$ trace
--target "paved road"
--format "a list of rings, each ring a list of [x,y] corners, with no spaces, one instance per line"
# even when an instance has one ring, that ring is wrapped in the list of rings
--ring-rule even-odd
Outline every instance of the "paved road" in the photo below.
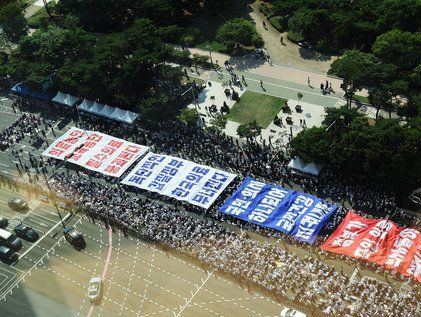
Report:
[[[78,216],[73,216],[68,224],[74,226],[84,234],[87,245],[83,251],[77,251],[66,242],[61,233],[61,225],[55,208],[32,199],[29,212],[22,214],[16,214],[6,207],[5,201],[20,194],[6,189],[0,189],[0,202],[1,214],[18,221],[30,225],[40,233],[40,239],[34,244],[25,242],[18,262],[11,266],[0,263],[0,295],[2,315],[13,317],[28,316],[85,316],[92,309],[92,316],[147,316],[151,315],[164,316],[212,316],[216,314],[226,316],[278,316],[283,306],[258,293],[246,291],[229,280],[206,271],[196,265],[163,250],[153,244],[127,237],[120,232],[110,233],[100,222],[93,223]],[[104,279],[102,301],[92,306],[87,297],[87,286],[91,277],[102,273],[111,241],[112,245],[109,266]]]

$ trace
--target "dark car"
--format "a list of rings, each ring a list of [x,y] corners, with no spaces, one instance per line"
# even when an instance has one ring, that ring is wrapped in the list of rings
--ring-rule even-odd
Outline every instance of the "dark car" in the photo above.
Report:
[[[2,245],[12,249],[15,251],[17,251],[21,249],[22,248],[22,244],[21,239],[20,240],[17,236],[10,232],[6,230],[2,229],[0,229],[0,245]]]
[[[8,225],[8,219],[2,216],[0,216],[0,228],[4,228],[3,229],[7,227]]]
[[[86,245],[86,243],[84,239],[82,234],[79,232],[73,227],[65,227],[63,231],[65,238],[71,245],[75,247],[75,249],[79,250],[83,249]]]
[[[15,253],[9,248],[5,246],[1,246],[0,244],[0,259],[2,262],[9,263],[15,262],[18,258],[18,255]]]
[[[14,228],[14,231],[17,237],[18,237],[31,242],[35,242],[39,237],[38,233],[32,228],[22,223],[20,224]]]
[[[28,203],[23,199],[18,197],[14,197],[16,198],[13,198],[8,201],[8,205],[12,210],[19,211],[28,209]]]

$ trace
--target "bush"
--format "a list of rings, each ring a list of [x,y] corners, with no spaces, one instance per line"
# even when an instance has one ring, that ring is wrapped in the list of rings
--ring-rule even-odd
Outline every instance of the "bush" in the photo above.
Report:
[[[270,15],[272,12],[272,11],[268,4],[264,2],[261,2],[259,5],[259,11],[266,16]]]
[[[261,34],[255,33],[252,38],[252,42],[254,47],[258,48],[263,47],[264,43],[264,42],[261,36],[259,35]]]
[[[180,64],[184,64],[189,66],[191,65],[190,52],[187,50],[182,50],[174,49],[171,54],[169,58],[173,61]]]
[[[44,8],[40,10],[32,16],[27,19],[28,26],[33,29],[44,28],[46,28],[51,22],[49,17],[47,13]]]
[[[331,48],[331,41],[330,41],[326,38],[320,38],[322,39],[318,40],[315,46],[316,50],[323,52],[329,51]]]
[[[192,46],[196,43],[198,35],[199,35],[199,29],[195,28],[186,28],[181,38],[181,42],[185,45],[188,46]]]
[[[280,32],[282,32],[287,29],[288,19],[287,17],[276,16],[272,16],[274,17],[269,18],[269,21],[274,28]]]
[[[271,24],[276,30],[281,31],[282,29],[280,18],[279,16],[272,16],[274,17],[270,17],[268,20]]]
[[[299,33],[291,31],[289,31],[287,35],[287,37],[291,42],[298,43],[303,41],[304,39],[303,35]]]

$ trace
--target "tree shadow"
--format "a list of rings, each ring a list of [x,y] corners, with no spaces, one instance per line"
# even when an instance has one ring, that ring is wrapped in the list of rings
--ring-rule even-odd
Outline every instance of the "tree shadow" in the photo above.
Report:
[[[251,53],[249,53],[242,56],[236,57],[231,57],[229,61],[231,63],[235,66],[236,70],[241,71],[245,71],[253,68],[257,68],[265,64],[266,60],[266,59],[257,58]]]
[[[299,53],[302,58],[304,59],[318,61],[327,61],[331,60],[333,55],[323,54],[314,50],[309,49],[302,47],[299,48]]]

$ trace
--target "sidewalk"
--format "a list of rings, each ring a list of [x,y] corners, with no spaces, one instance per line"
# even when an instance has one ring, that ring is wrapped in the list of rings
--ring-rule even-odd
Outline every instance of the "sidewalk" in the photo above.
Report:
[[[342,83],[342,79],[328,76],[318,73],[296,69],[287,66],[272,64],[271,66],[266,60],[265,62],[258,60],[252,56],[232,57],[223,53],[211,52],[212,59],[215,64],[224,65],[225,61],[228,61],[237,69],[260,75],[274,78],[280,80],[296,83],[303,85],[308,86],[307,79],[310,78],[310,83],[313,87],[315,91],[320,91],[320,84],[327,82],[332,83],[333,91],[342,93],[340,86]],[[197,54],[209,56],[209,51],[196,48],[189,48],[189,51],[193,54]]]

